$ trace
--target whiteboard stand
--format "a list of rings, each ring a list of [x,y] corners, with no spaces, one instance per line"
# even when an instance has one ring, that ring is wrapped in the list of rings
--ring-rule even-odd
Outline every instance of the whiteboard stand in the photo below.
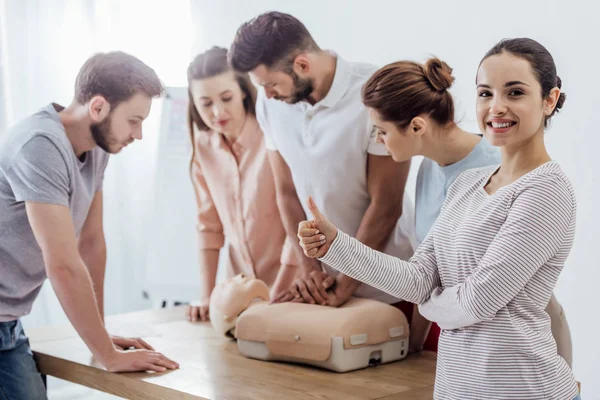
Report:
[[[144,294],[152,303],[154,307],[169,307],[179,303],[185,303],[199,299],[200,281],[196,226],[197,206],[189,169],[192,150],[187,124],[187,112],[188,96],[186,87],[168,87],[163,101],[156,161],[155,189],[153,198],[148,200],[154,203],[151,216],[152,220],[149,224],[146,271],[143,288]],[[226,245],[221,251],[218,280],[222,280],[226,250]]]

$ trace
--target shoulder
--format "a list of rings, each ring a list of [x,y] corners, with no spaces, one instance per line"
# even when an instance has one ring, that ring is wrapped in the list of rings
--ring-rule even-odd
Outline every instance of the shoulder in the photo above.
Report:
[[[350,74],[353,79],[358,81],[362,81],[364,83],[378,70],[377,66],[369,63],[359,62],[347,62],[350,67]]]
[[[533,201],[536,197],[539,201],[547,202],[564,203],[573,207],[576,203],[575,191],[571,182],[558,163],[554,161],[550,161],[538,167],[521,178],[515,185],[515,197],[524,196],[525,192]]]
[[[434,168],[437,164],[432,160],[424,156],[418,168],[417,179],[417,186],[421,186],[425,184],[425,179],[430,180],[429,176],[431,175]]]
[[[13,149],[15,157],[23,158],[28,160],[33,163],[44,164],[56,164],[61,163],[68,164],[71,154],[74,150],[65,148],[65,143],[53,134],[39,131],[32,134],[19,146]]]

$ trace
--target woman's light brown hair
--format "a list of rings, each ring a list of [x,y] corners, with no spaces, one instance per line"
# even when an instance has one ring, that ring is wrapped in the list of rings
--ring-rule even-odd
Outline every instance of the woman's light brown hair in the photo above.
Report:
[[[374,109],[385,121],[394,122],[399,129],[405,129],[414,117],[425,114],[429,116],[440,125],[445,125],[454,121],[454,105],[452,97],[448,91],[454,80],[451,68],[444,62],[436,58],[431,58],[424,65],[409,61],[401,61],[388,64],[376,72],[363,87],[362,96],[365,106]]]

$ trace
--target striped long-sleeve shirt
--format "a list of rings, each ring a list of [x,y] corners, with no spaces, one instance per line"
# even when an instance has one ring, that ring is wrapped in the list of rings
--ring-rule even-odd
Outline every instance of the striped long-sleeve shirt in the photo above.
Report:
[[[407,262],[373,250],[340,231],[322,261],[352,277],[397,297],[419,304],[420,311],[427,318],[438,323],[442,330],[439,345],[435,390],[435,399],[546,399],[571,400],[579,393],[572,372],[564,360],[557,353],[556,345],[551,333],[549,316],[544,311],[573,243],[576,215],[576,202],[572,185],[556,162],[548,162],[489,196],[484,187],[498,167],[488,167],[467,171],[460,175],[450,189],[439,218],[411,260]]]

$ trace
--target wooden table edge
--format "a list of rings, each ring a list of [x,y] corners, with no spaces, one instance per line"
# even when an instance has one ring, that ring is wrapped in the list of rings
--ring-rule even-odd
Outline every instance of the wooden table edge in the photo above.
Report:
[[[134,393],[131,389],[132,383],[132,378],[128,377],[128,373],[114,373],[98,368],[59,358],[37,351],[33,351],[34,357],[38,367],[39,372],[43,375],[50,376],[81,385],[110,394],[133,400],[175,399],[188,400],[211,400],[208,398],[192,395],[187,393],[157,385],[141,380],[135,380],[136,390]],[[141,391],[145,392],[142,394],[136,393]]]

